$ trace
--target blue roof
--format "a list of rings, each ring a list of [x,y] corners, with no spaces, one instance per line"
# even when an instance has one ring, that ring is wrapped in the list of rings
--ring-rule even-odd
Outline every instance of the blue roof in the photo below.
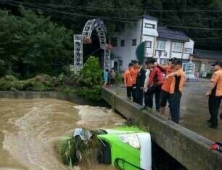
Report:
[[[222,51],[215,51],[205,50],[195,49],[194,51],[194,55],[196,58],[207,59],[218,60],[222,60]]]
[[[179,41],[188,42],[190,38],[184,33],[182,32],[176,31],[166,28],[158,28],[157,31],[158,29],[158,34],[159,34],[158,38],[167,39],[175,40]]]

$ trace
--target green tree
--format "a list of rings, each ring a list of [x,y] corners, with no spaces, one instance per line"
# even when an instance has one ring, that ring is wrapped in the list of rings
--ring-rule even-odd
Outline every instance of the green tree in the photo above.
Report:
[[[125,23],[130,24],[129,19],[125,19],[125,22],[122,22],[121,23],[121,18],[133,18],[137,17],[142,14],[143,10],[127,10],[130,9],[140,7],[142,6],[142,0],[83,0],[85,1],[79,0],[49,0],[45,1],[29,0],[23,0],[24,2],[39,3],[34,5],[36,9],[37,8],[41,9],[47,13],[47,14],[52,16],[54,20],[67,26],[75,30],[75,32],[81,32],[86,21],[93,18],[98,17],[104,20],[106,25],[108,29],[108,33],[111,34],[116,30],[121,30],[124,24]],[[44,9],[53,9],[54,12],[50,11],[50,12]],[[59,12],[55,12],[57,9]],[[70,14],[74,12],[76,14]],[[111,16],[114,19],[110,19]],[[64,12],[63,15],[61,12]]]
[[[221,0],[83,0],[32,0],[16,0],[19,2],[35,3],[35,5],[23,5],[29,8],[41,9],[47,15],[52,16],[53,20],[68,27],[77,33],[81,33],[84,25],[87,20],[94,18],[98,16],[105,21],[108,29],[108,33],[112,36],[112,33],[117,30],[121,31],[124,25],[134,24],[132,21],[140,15],[146,13],[154,16],[159,19],[159,26],[166,26],[172,29],[183,31],[196,42],[196,47],[198,48],[216,50],[222,50],[222,34],[221,30],[222,26],[222,4]],[[11,8],[10,4],[7,8]]]
[[[72,59],[72,32],[68,30],[64,27],[56,24],[51,21],[49,17],[45,17],[40,13],[37,14],[29,10],[22,9],[21,12],[22,16],[15,16],[11,14],[7,11],[0,11],[0,21],[1,25],[0,30],[0,60],[4,61],[7,65],[8,70],[23,73],[23,76],[27,76],[29,70],[34,74],[44,73],[53,74],[62,72],[64,66],[68,65]]]
[[[102,77],[102,72],[99,65],[99,59],[91,56],[92,57],[89,57],[79,75],[79,81],[78,79],[80,89],[77,90],[77,93],[81,96],[87,99],[92,100],[99,100],[101,99],[101,95]]]

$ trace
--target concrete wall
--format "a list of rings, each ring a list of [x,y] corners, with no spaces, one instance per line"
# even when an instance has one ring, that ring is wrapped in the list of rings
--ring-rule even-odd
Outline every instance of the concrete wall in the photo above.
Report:
[[[147,41],[145,47],[145,57],[154,57],[154,47],[156,42],[156,38],[153,36],[146,35],[146,37],[144,34],[142,40],[145,41]],[[150,47],[147,45],[149,41],[150,43],[151,41],[151,47]]]
[[[133,120],[144,124],[148,127],[152,137],[153,141],[157,144],[173,157],[185,167],[189,170],[222,170],[222,154],[218,152],[209,150],[209,147],[213,142],[183,127],[172,122],[164,119],[158,115],[145,112],[142,112],[140,106],[129,101],[126,98],[122,97],[108,89],[103,89],[102,93],[103,97],[110,105],[124,116]]]
[[[190,54],[193,54],[194,48],[194,42],[191,38],[190,41],[185,43],[184,48],[185,50],[183,55],[183,59],[189,60],[190,58]],[[190,52],[186,52],[186,49],[190,49],[191,51]]]
[[[158,35],[157,29],[158,25],[158,22],[156,20],[152,20],[144,18],[143,21],[143,34],[144,36],[149,35],[157,37]],[[150,28],[145,25],[147,24],[151,24],[155,26],[154,28]]]
[[[112,51],[112,56],[121,60],[122,60],[122,66],[120,66],[120,71],[123,71],[128,68],[128,64],[133,60],[136,60],[136,50],[141,41],[142,27],[142,19],[133,25],[126,25],[125,29],[118,33],[114,33],[116,34],[112,37],[117,37],[117,45]],[[133,46],[132,44],[132,40],[136,38],[137,42],[136,46]],[[125,42],[125,46],[121,46],[121,40],[124,40]]]
[[[134,24],[136,25],[129,25],[124,28],[125,29],[120,32],[116,33],[113,37],[117,37],[117,46],[115,46],[111,53],[113,57],[122,60],[122,66],[120,66],[120,71],[123,71],[128,68],[128,64],[133,60],[137,60],[136,54],[136,50],[138,46],[141,42],[148,41],[150,41],[152,45],[151,48],[146,48],[146,57],[152,57],[154,56],[154,52],[156,41],[156,37],[158,36],[157,29],[157,21],[150,20],[146,19],[140,19],[139,21]],[[156,27],[154,29],[146,27],[146,24],[152,24]],[[134,39],[138,40],[136,46],[132,46],[132,40]],[[125,46],[121,46],[121,40],[125,40]]]

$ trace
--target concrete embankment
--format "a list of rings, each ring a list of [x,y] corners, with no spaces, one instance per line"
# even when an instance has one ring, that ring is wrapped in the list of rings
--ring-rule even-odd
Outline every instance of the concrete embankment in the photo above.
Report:
[[[152,137],[153,141],[180,163],[188,170],[222,170],[222,154],[218,152],[209,150],[209,147],[213,142],[185,128],[170,121],[164,119],[156,114],[146,112],[142,112],[140,106],[128,100],[124,97],[120,95],[109,89],[103,89],[102,95],[104,100],[105,100],[110,104],[112,108],[116,110],[125,117],[132,120],[142,123],[148,127]]]

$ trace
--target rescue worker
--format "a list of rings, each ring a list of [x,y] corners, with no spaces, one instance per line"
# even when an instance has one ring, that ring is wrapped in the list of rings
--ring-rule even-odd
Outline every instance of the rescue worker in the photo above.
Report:
[[[148,90],[147,89],[146,95],[148,102],[147,100],[147,104],[148,105],[144,106],[152,109],[153,107],[153,97],[155,94],[155,101],[156,109],[159,113],[160,103],[160,97],[161,87],[163,83],[163,75],[160,69],[155,65],[156,61],[154,58],[151,58],[146,62],[147,68],[151,70],[150,73],[148,82],[147,86]]]
[[[209,89],[206,94],[207,97],[209,97],[208,101],[210,116],[211,116],[209,120],[208,121],[210,124],[210,126],[208,127],[212,128],[217,129],[218,125],[218,114],[221,101],[222,95],[222,62],[218,61],[217,61],[211,66],[214,66],[214,71],[215,71],[213,75],[211,80],[211,84]]]
[[[161,88],[160,103],[160,114],[163,116],[165,116],[165,108],[167,104],[168,100],[169,102],[170,92],[170,88],[173,78],[174,77],[170,77],[167,79],[165,79],[163,84]],[[158,64],[158,68],[160,68],[163,72],[165,75],[166,76],[173,72],[174,70],[174,62],[175,58],[171,59],[170,59],[168,64],[167,66],[163,66]]]
[[[132,68],[130,69],[132,80],[132,93],[133,101],[136,102],[136,82],[139,70],[139,66],[137,62],[135,61],[134,60]]]
[[[134,64],[130,63],[127,70],[125,70],[124,75],[124,84],[126,88],[127,92],[127,95],[128,99],[132,100],[131,99],[132,95],[132,79],[130,70],[131,70],[133,65]]]
[[[178,124],[179,124],[180,114],[180,103],[184,86],[186,81],[185,74],[182,68],[182,61],[178,59],[177,58],[174,62],[174,67],[175,71],[171,73],[166,76],[166,79],[168,79],[172,78],[172,81],[170,85],[170,92],[169,103],[171,118],[172,121]]]
[[[146,70],[143,68],[146,66],[142,65],[141,65],[139,69],[138,76],[137,74],[136,87],[136,103],[140,104],[142,107],[143,103],[144,95],[143,91],[144,87],[144,83],[146,76]],[[140,66],[140,63],[139,64]]]

